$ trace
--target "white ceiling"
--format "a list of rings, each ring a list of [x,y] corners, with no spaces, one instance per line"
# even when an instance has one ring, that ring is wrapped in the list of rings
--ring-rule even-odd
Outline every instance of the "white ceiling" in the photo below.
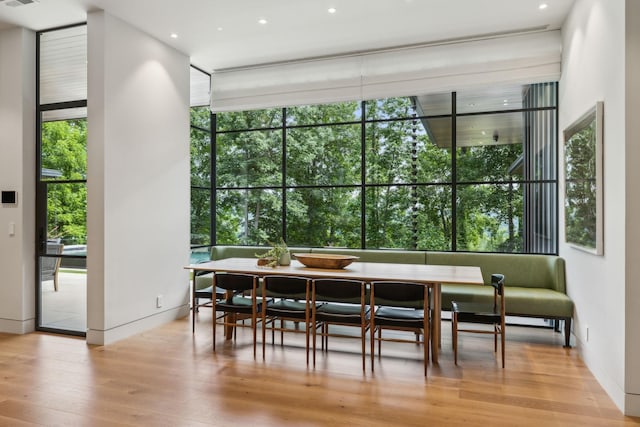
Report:
[[[87,11],[102,9],[163,41],[190,56],[192,64],[208,71],[266,63],[371,50],[510,32],[560,28],[575,0],[38,0],[34,3],[17,7],[6,5],[12,0],[0,0],[0,29],[20,25],[36,31],[85,21]],[[333,14],[327,13],[329,6],[338,10]],[[542,2],[549,6],[543,10],[538,9]],[[267,19],[267,24],[258,24],[260,18]],[[179,35],[175,40],[169,36],[172,32]]]

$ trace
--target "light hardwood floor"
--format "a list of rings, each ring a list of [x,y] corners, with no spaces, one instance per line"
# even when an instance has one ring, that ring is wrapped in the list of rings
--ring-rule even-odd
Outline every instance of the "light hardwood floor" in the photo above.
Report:
[[[489,336],[461,335],[459,366],[453,365],[448,321],[443,322],[443,347],[439,365],[429,365],[429,376],[425,379],[422,374],[421,350],[410,344],[383,343],[383,359],[376,361],[375,372],[361,370],[358,340],[331,338],[329,353],[319,353],[316,368],[306,368],[302,337],[285,335],[285,347],[268,345],[264,363],[259,349],[257,361],[253,360],[249,329],[239,331],[236,343],[218,341],[217,354],[212,353],[210,309],[202,309],[197,321],[196,334],[192,336],[190,318],[185,318],[108,346],[87,346],[82,339],[38,333],[19,336],[0,334],[0,426],[46,425],[67,426],[401,426],[623,426],[640,424],[640,420],[623,416],[584,365],[575,351],[561,348],[562,336],[547,329],[512,327],[507,329],[507,361],[504,371],[493,353],[493,342]]]

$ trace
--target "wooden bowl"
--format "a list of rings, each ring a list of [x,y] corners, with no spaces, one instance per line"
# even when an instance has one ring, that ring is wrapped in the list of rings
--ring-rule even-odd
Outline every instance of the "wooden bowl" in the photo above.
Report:
[[[307,267],[313,268],[336,269],[341,269],[349,265],[354,261],[360,258],[357,256],[334,254],[324,254],[298,253],[294,253],[295,258]]]

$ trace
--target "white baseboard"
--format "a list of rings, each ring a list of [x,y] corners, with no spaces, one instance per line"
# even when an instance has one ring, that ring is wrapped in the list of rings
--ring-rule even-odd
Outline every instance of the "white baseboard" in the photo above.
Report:
[[[4,333],[17,334],[25,334],[33,332],[35,329],[35,319],[32,318],[24,320],[0,319],[0,332]]]
[[[121,340],[180,318],[187,316],[189,312],[189,305],[187,304],[181,306],[163,311],[156,314],[105,330],[87,329],[86,340],[87,344],[96,345],[108,345]]]
[[[624,414],[627,416],[640,417],[640,395],[627,393],[625,395],[625,403]]]

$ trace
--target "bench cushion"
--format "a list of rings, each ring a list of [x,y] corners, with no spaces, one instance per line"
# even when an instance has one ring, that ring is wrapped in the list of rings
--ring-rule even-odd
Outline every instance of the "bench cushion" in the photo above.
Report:
[[[573,313],[573,302],[567,295],[550,289],[523,287],[505,286],[505,307],[507,315],[513,315],[537,317],[571,317]],[[442,310],[451,310],[451,301],[492,303],[493,299],[493,288],[489,286],[442,284]]]

